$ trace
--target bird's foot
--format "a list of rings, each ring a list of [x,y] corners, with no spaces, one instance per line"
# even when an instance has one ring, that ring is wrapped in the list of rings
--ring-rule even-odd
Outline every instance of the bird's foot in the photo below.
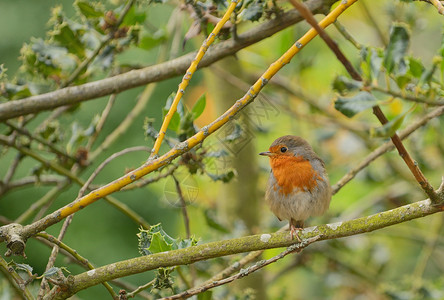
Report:
[[[303,228],[298,228],[293,225],[290,225],[290,234],[292,241],[296,235],[296,237],[299,243],[303,242],[302,241],[299,236],[299,232],[303,230]]]

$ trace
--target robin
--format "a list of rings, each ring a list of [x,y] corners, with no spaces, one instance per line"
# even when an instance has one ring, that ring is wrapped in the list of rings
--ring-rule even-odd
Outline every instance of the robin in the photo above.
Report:
[[[304,226],[304,221],[311,216],[318,216],[323,214],[328,209],[331,198],[331,189],[324,162],[313,150],[309,143],[299,136],[286,135],[275,140],[271,145],[268,151],[259,153],[259,154],[270,158],[271,171],[266,190],[265,198],[272,212],[276,215],[279,220],[289,220],[289,228],[292,240],[297,230],[302,230]]]

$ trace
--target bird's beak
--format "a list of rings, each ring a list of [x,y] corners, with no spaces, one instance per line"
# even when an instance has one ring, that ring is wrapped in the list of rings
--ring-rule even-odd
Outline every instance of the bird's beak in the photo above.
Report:
[[[269,157],[274,155],[275,154],[269,151],[265,151],[267,152],[262,152],[258,154],[264,156],[269,156]]]

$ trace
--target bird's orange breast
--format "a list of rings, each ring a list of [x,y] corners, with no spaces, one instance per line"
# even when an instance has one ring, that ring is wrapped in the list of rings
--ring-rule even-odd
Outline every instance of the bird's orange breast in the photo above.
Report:
[[[285,195],[289,194],[296,188],[305,191],[312,191],[317,185],[316,179],[321,179],[317,172],[312,167],[309,161],[304,159],[302,156],[278,155],[271,157],[270,162],[273,174],[276,179],[278,186],[273,187],[276,191],[279,186],[279,192]]]

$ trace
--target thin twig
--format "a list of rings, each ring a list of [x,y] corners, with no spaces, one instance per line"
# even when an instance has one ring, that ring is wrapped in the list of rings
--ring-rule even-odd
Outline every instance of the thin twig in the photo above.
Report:
[[[187,290],[181,293],[175,295],[162,298],[159,300],[164,300],[185,299],[204,292],[215,287],[229,283],[249,275],[254,272],[262,268],[283,258],[289,254],[295,252],[299,252],[310,244],[316,241],[321,238],[318,236],[303,241],[288,247],[288,248],[279,254],[271,258],[266,260],[262,260],[251,266],[245,269],[241,269],[240,272],[232,276],[223,279],[218,281],[214,281],[207,284],[191,290]]]
[[[336,28],[346,40],[348,40],[355,48],[359,50],[362,49],[362,45],[353,38],[353,37],[346,29],[337,19],[334,24]]]
[[[86,59],[73,71],[71,75],[63,85],[62,83],[62,88],[67,86],[71,84],[79,75],[95,58],[101,51],[110,41],[114,39],[115,32],[122,23],[125,17],[133,5],[136,0],[129,0],[122,11],[115,25],[113,30],[108,34],[107,38],[103,40],[87,59]]]
[[[100,117],[100,119],[96,126],[94,133],[88,141],[86,148],[89,151],[96,140],[99,134],[103,128],[104,124],[107,119],[112,108],[115,102],[117,95],[118,94],[112,94],[109,99],[105,108],[102,113]]]
[[[336,55],[338,59],[344,66],[347,71],[353,79],[362,82],[363,80],[359,73],[355,69],[336,44],[329,36],[321,26],[319,25],[309,9],[299,0],[289,0],[296,7],[311,26],[317,31],[319,35]],[[409,154],[398,135],[396,133],[390,138],[403,159],[419,184],[424,191],[430,198],[433,202],[437,202],[438,198],[433,188],[423,174],[418,165]],[[383,125],[389,122],[379,106],[373,106],[373,112],[378,119]]]
[[[191,64],[187,70],[183,78],[181,83],[179,84],[177,92],[169,109],[167,114],[166,114],[160,130],[159,135],[156,140],[150,157],[152,158],[156,157],[160,149],[161,144],[165,135],[169,124],[173,116],[177,109],[178,104],[188,85],[193,75],[197,69],[197,66],[207,51],[209,47],[214,41],[216,37],[222,28],[229,20],[230,16],[238,4],[239,0],[232,0],[224,15],[217,24],[212,31],[208,37],[203,43]]]
[[[64,157],[73,162],[77,161],[76,160],[75,158],[69,155],[63,151],[59,149],[52,144],[43,139],[36,135],[34,135],[24,128],[22,128],[14,124],[10,121],[5,121],[4,123],[13,129],[21,134],[26,136],[33,140],[34,140],[49,148],[54,153],[60,156]]]
[[[155,283],[156,279],[154,279],[144,285],[139,286],[138,288],[131,292],[126,294],[127,298],[132,298],[134,297],[141,292],[146,289],[153,285]]]
[[[120,136],[124,134],[133,123],[136,118],[143,110],[147,104],[157,84],[154,83],[147,86],[137,100],[137,102],[132,109],[126,116],[124,120],[108,135],[106,137],[104,141],[89,155],[89,159],[93,160],[100,154],[105,150],[111,146]]]
[[[3,182],[4,185],[8,185],[14,174],[20,162],[24,156],[22,153],[18,153],[10,165],[4,177]]]
[[[373,86],[373,85],[368,87],[369,89],[374,90],[385,93],[394,97],[414,102],[426,104],[432,106],[440,106],[444,105],[444,101],[442,100],[438,100],[438,101],[425,98],[417,96],[411,96],[404,93],[395,92],[395,91],[387,89],[388,88],[382,88],[378,86]]]
[[[356,78],[361,78],[360,81],[363,81],[359,74],[354,68],[351,63],[340,50],[335,41],[333,41],[322,27],[318,23],[309,9],[299,0],[289,0],[292,5],[296,8],[310,25],[316,30],[319,35],[325,42],[334,53],[338,59],[344,66],[349,74],[356,80],[360,80]]]
[[[372,25],[372,29],[373,28],[376,30],[377,34],[378,37],[383,46],[387,46],[388,42],[387,43],[387,39],[384,33],[381,29],[379,25],[375,20],[373,16],[370,12],[365,2],[366,1],[361,1],[361,8],[364,13]]]
[[[187,205],[183,196],[182,190],[179,182],[174,174],[173,173],[172,177],[174,180],[179,199],[180,199],[181,207],[184,220],[184,222],[187,238],[190,238],[191,235],[190,230],[189,222],[189,218],[186,206],[188,206]]]
[[[16,271],[13,267],[9,266],[7,262],[4,260],[2,256],[0,256],[0,271],[9,282],[16,292],[17,296],[18,296],[22,299],[29,300],[34,300],[34,297],[25,282]]]
[[[358,173],[367,166],[378,157],[394,148],[394,144],[390,142],[386,142],[371,153],[360,163],[345,175],[334,185],[332,187],[333,194],[335,194],[347,183],[356,176],[357,172]],[[419,128],[425,125],[429,121],[434,118],[444,114],[444,106],[440,106],[442,107],[437,108],[426,115],[400,132],[399,137],[400,139],[404,139]]]
[[[97,48],[93,51],[89,57],[82,61],[80,65],[76,68],[66,82],[62,83],[61,86],[62,89],[69,86],[73,82],[74,82],[85,68],[93,61],[106,45],[108,45],[114,38],[115,33],[123,22],[124,18],[127,14],[135,2],[135,0],[129,0],[124,8],[117,21],[114,27],[105,39],[101,41]],[[57,108],[46,120],[46,121],[55,119],[63,113],[69,109],[69,102],[68,105]]]
[[[151,150],[150,148],[143,146],[138,146],[134,147],[128,148],[115,153],[110,156],[97,167],[88,179],[83,185],[78,194],[78,198],[82,197],[87,189],[89,188],[89,186],[97,175],[102,171],[105,166],[115,159],[123,155],[133,152],[139,151],[143,151],[150,152]]]
[[[59,246],[55,244],[53,247],[45,269],[45,272],[52,268],[54,265],[57,255],[59,252]],[[67,218],[66,218],[59,233],[57,240],[62,241],[65,235],[68,228],[72,221],[74,215],[71,215]],[[48,292],[49,292],[49,288],[48,281],[46,277],[43,277],[43,278],[40,285],[40,289],[38,293],[37,298],[38,300],[42,299],[44,295]]]
[[[174,173],[174,171],[180,166],[176,164],[172,164],[172,168],[171,166],[165,173],[162,173],[163,169],[158,172],[161,173],[156,176],[140,180],[136,182],[121,189],[121,191],[127,191],[132,190],[138,188],[140,188],[158,181],[169,176]]]
[[[93,270],[95,267],[91,264],[89,260],[81,256],[78,252],[67,245],[60,240],[49,234],[45,232],[41,232],[36,235],[36,239],[40,238],[49,242],[54,245],[58,246],[59,248],[64,250],[67,253],[71,255],[71,256],[76,262],[90,270]],[[111,286],[107,282],[103,282],[105,283],[102,283],[112,296],[117,296]]]

